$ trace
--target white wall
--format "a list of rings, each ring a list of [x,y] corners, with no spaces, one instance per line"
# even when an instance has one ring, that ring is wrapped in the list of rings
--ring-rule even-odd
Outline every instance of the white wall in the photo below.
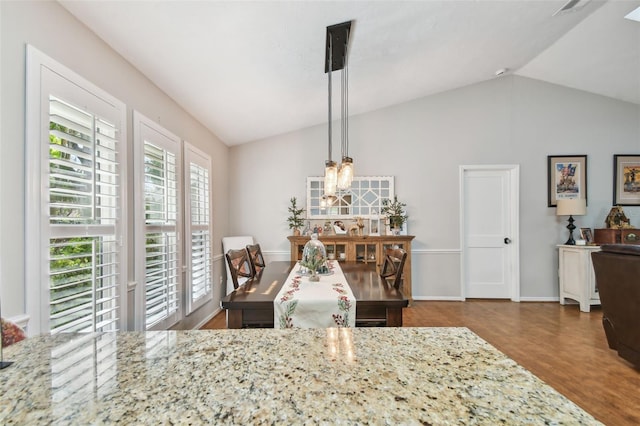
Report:
[[[521,164],[520,208],[521,296],[523,300],[551,300],[558,297],[556,245],[566,241],[566,218],[556,218],[554,208],[547,208],[547,155],[588,154],[588,216],[576,218],[578,227],[602,227],[612,202],[613,154],[640,154],[640,106],[634,105],[522,77],[508,76],[424,98],[350,118],[350,149],[358,175],[392,175],[396,177],[396,191],[400,200],[407,203],[409,233],[416,236],[413,246],[413,293],[416,298],[452,299],[460,298],[459,195],[458,166],[476,164]],[[287,258],[289,248],[286,236],[290,233],[286,223],[288,200],[292,195],[305,202],[305,177],[322,175],[327,146],[326,124],[232,148],[230,159],[230,205],[235,214],[230,217],[230,229],[237,234],[252,234],[271,258]],[[638,207],[624,207],[634,226],[640,226],[640,211]]]
[[[128,110],[128,139],[132,141],[132,113],[134,109],[155,120],[164,127],[211,155],[213,159],[214,277],[222,275],[221,236],[227,233],[228,219],[228,148],[170,98],[57,3],[52,1],[9,2],[0,0],[1,62],[0,89],[2,94],[0,114],[0,130],[2,153],[0,158],[0,295],[3,316],[11,317],[25,312],[25,308],[24,249],[24,190],[25,60],[25,47],[27,42],[127,104]],[[180,323],[179,328],[191,328],[218,309],[221,288],[216,278],[213,286],[217,294],[213,300]],[[133,205],[133,193],[129,191],[129,205]],[[130,250],[131,268],[134,261],[132,246]],[[130,233],[134,222],[130,220]]]

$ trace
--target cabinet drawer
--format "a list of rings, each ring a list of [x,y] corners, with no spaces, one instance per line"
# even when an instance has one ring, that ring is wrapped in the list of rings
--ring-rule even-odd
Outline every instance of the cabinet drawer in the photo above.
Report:
[[[619,229],[608,229],[594,229],[594,241],[597,245],[610,244],[621,244],[621,234]]]
[[[594,241],[597,245],[608,244],[633,244],[640,245],[640,229],[594,229]]]
[[[624,244],[640,244],[640,229],[622,229],[621,232],[621,242]]]

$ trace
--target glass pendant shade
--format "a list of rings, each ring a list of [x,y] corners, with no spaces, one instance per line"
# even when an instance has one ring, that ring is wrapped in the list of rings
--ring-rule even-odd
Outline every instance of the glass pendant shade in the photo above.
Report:
[[[354,174],[353,159],[349,157],[343,157],[338,174],[337,183],[337,189],[344,190],[350,188],[353,178]]]
[[[325,195],[335,195],[337,186],[338,175],[338,171],[337,166],[335,162],[328,159],[325,164],[324,192]]]

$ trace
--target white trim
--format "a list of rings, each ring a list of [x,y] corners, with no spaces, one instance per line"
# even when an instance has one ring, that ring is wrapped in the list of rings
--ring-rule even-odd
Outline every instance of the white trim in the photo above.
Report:
[[[456,248],[454,249],[411,249],[411,252],[412,256],[416,255],[439,254],[461,254],[462,250],[460,248]]]
[[[48,205],[42,201],[43,189],[48,188],[48,147],[41,141],[49,139],[49,116],[41,113],[43,103],[49,104],[49,86],[55,82],[56,86],[64,84],[70,89],[70,95],[81,97],[89,96],[104,103],[104,108],[96,106],[97,111],[92,111],[99,115],[112,117],[119,133],[120,195],[121,200],[119,221],[116,226],[116,235],[119,240],[119,266],[120,284],[118,288],[119,300],[118,315],[120,319],[118,326],[120,330],[127,330],[126,278],[128,257],[127,245],[123,243],[123,235],[127,227],[127,146],[126,132],[127,126],[126,105],[119,100],[68,68],[49,57],[31,45],[26,45],[26,66],[25,175],[25,301],[27,314],[32,318],[29,328],[29,336],[49,332],[49,310],[47,270],[44,266],[48,255],[48,244],[43,243],[48,237]]]
[[[561,298],[557,297],[537,297],[533,296],[535,297],[521,297],[519,301],[522,302],[559,302]],[[577,301],[576,304],[578,304]]]
[[[185,315],[189,315],[208,302],[213,298],[214,279],[213,278],[213,260],[210,255],[213,250],[213,235],[212,188],[213,184],[212,179],[213,172],[211,156],[186,141],[183,141],[183,183],[184,217],[183,225],[185,230],[183,266],[184,276]],[[206,169],[208,174],[208,200],[209,204],[208,209],[208,224],[207,228],[209,237],[209,266],[210,280],[209,291],[196,300],[193,300],[193,284],[191,280],[192,247],[191,242],[192,227],[191,220],[191,162],[199,166]],[[201,229],[205,230],[204,225]]]
[[[222,311],[222,307],[218,307],[218,308],[208,315],[202,320],[195,325],[192,329],[193,330],[197,330],[204,326],[206,323],[213,319],[216,315]]]
[[[448,301],[463,302],[466,300],[459,296],[413,296],[413,300],[424,301]]]
[[[134,279],[138,284],[135,291],[135,329],[139,331],[146,331],[146,264],[144,260],[146,251],[146,229],[144,191],[144,145],[145,134],[152,134],[157,138],[152,141],[176,155],[176,187],[177,195],[176,200],[177,206],[175,226],[169,225],[175,230],[177,237],[178,264],[180,268],[178,275],[178,283],[177,294],[179,299],[176,312],[153,326],[152,329],[168,329],[183,318],[184,285],[183,260],[184,247],[183,236],[183,206],[184,200],[182,148],[182,139],[172,133],[134,109],[133,114],[133,146],[134,194],[137,194],[134,203],[134,251],[136,258],[141,260],[135,263]]]
[[[7,320],[14,323],[24,330],[28,330],[28,326],[30,318],[31,317],[27,314],[22,314],[7,318]]]
[[[516,302],[520,300],[520,271],[519,264],[520,262],[519,243],[519,170],[520,166],[516,164],[506,164],[502,165],[459,165],[459,233],[461,253],[460,266],[460,293],[463,300],[466,299],[465,292],[465,278],[466,274],[465,267],[465,238],[464,215],[465,210],[464,189],[464,175],[466,171],[487,170],[500,170],[509,172],[509,176],[510,218],[510,230],[509,235],[512,241],[509,246],[513,251],[512,256],[517,260],[510,271],[510,280],[511,284],[510,291],[510,299]]]

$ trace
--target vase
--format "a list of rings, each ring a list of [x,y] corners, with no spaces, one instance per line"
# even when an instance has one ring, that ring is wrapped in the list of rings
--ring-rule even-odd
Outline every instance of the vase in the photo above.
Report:
[[[294,228],[293,231],[293,236],[299,236],[301,235],[301,231],[297,228]]]

